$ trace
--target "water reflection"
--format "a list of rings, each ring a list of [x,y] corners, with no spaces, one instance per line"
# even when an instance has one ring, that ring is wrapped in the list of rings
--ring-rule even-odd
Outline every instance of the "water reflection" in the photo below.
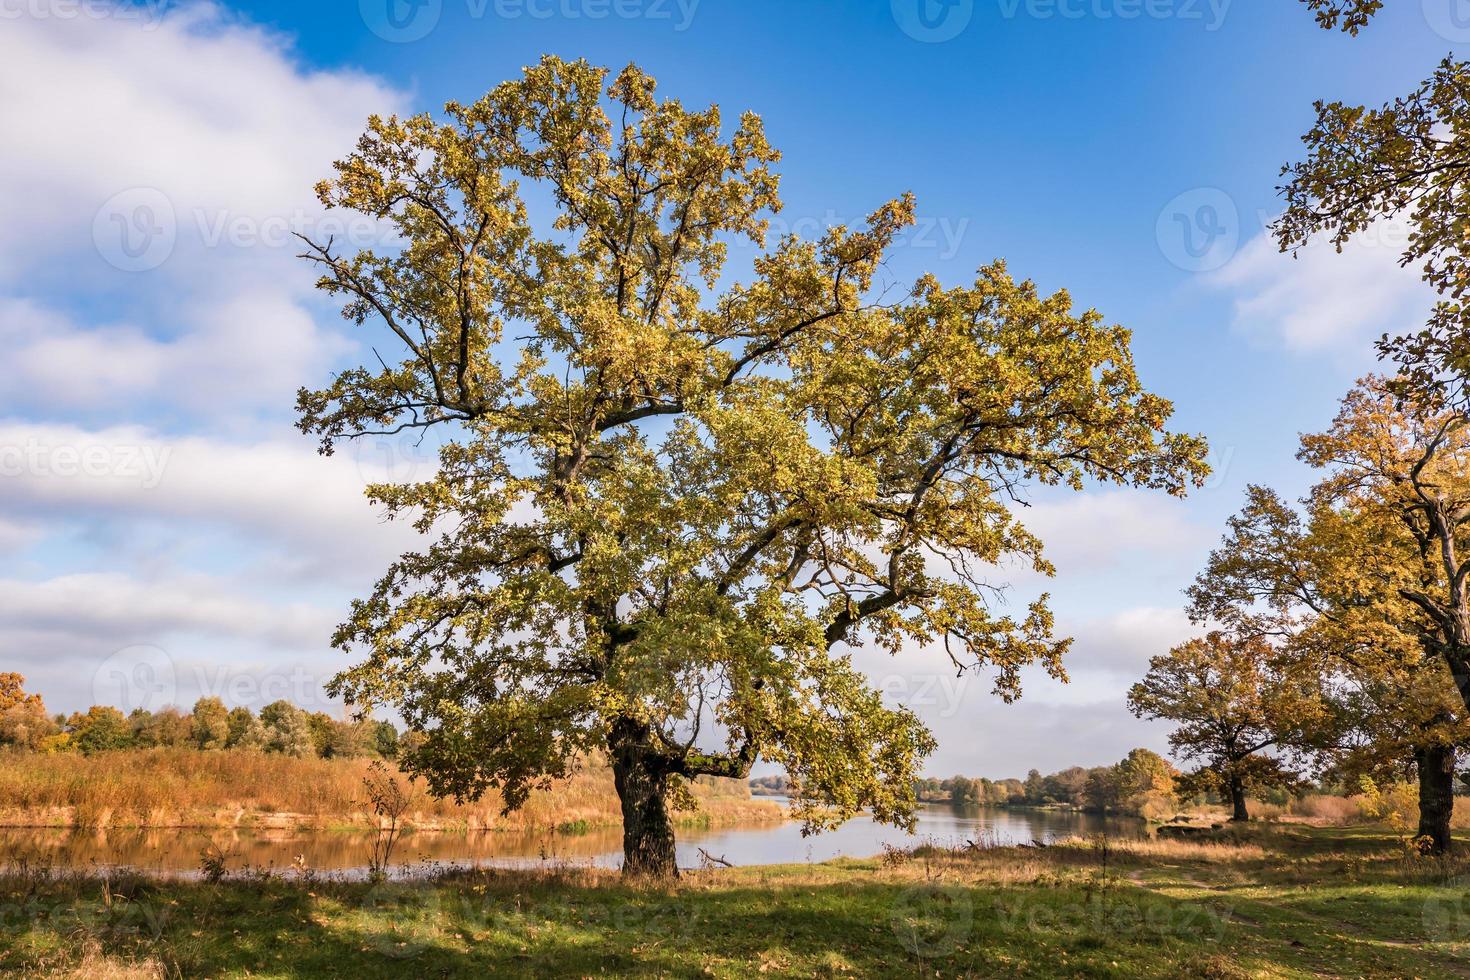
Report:
[[[699,866],[702,851],[736,865],[819,862],[838,857],[869,857],[889,846],[900,847],[926,841],[953,846],[967,841],[1016,844],[1106,833],[1115,837],[1138,837],[1147,832],[1140,821],[1063,812],[987,809],[929,805],[922,807],[914,836],[860,817],[829,833],[804,838],[797,822],[679,833],[680,866]],[[224,853],[229,869],[272,868],[280,872],[301,865],[323,873],[362,874],[371,848],[370,835],[346,832],[202,830],[114,831],[0,830],[0,859],[42,862],[58,869],[133,868],[159,874],[197,874],[202,850],[212,846]],[[512,867],[564,864],[616,867],[620,861],[621,831],[605,830],[585,834],[425,833],[406,835],[395,854],[395,865],[445,864]]]
[[[927,841],[949,846],[973,842],[1006,845],[1052,842],[1069,837],[1106,833],[1114,837],[1140,837],[1148,832],[1143,821],[1061,811],[1015,810],[941,805],[921,806],[914,835],[860,817],[832,831],[804,838],[799,824],[793,822],[772,826],[714,831],[699,837],[680,840],[680,864],[692,866],[699,864],[699,849],[738,865],[819,862],[839,857],[868,857],[881,853],[885,847],[904,847]]]

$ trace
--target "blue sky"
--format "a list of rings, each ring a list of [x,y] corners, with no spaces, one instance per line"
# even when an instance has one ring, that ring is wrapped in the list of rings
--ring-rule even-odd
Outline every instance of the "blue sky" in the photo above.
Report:
[[[917,194],[921,226],[895,250],[888,274],[903,283],[925,270],[956,283],[993,258],[1132,329],[1144,382],[1177,401],[1177,426],[1209,436],[1219,474],[1185,503],[1117,490],[1038,494],[1028,520],[1048,543],[1061,575],[1048,585],[1016,577],[1017,599],[1051,590],[1062,628],[1079,638],[1069,688],[1038,680],[1017,707],[994,702],[982,677],[956,682],[926,650],[892,662],[861,654],[880,685],[931,721],[941,741],[932,771],[999,775],[1113,761],[1138,743],[1161,748],[1167,729],[1131,719],[1121,697],[1151,656],[1188,635],[1179,597],[1251,481],[1298,493],[1308,477],[1292,459],[1297,433],[1323,426],[1352,379],[1373,366],[1372,337],[1412,326],[1428,304],[1414,274],[1397,269],[1393,228],[1338,255],[1314,247],[1296,261],[1278,255],[1261,233],[1278,206],[1274,187],[1320,97],[1374,103],[1406,91],[1470,37],[1450,16],[1455,0],[1395,4],[1358,39],[1320,31],[1299,3],[1186,0],[537,0],[384,0],[171,5],[0,1],[0,122],[9,137],[0,166],[0,333],[12,355],[0,395],[0,668],[21,670],[58,710],[102,700],[153,704],[211,693],[256,706],[279,695],[323,707],[319,686],[343,662],[326,645],[333,624],[411,536],[378,520],[359,496],[364,480],[432,465],[406,443],[377,444],[325,461],[291,428],[294,391],[362,358],[361,341],[318,296],[285,232],[336,232],[374,242],[377,229],[337,225],[314,204],[309,188],[349,146],[369,113],[435,110],[447,99],[472,100],[547,52],[617,66],[635,60],[685,103],[757,110],[784,156],[782,230],[854,221],[904,190]]]

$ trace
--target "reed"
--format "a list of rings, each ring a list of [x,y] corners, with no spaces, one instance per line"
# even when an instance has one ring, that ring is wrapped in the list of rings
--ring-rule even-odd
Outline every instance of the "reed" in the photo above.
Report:
[[[364,786],[371,760],[302,758],[250,751],[203,752],[183,749],[151,749],[91,755],[12,753],[0,757],[0,827],[166,828],[173,827],[297,827],[313,829],[358,829],[370,824]],[[502,800],[492,791],[479,801],[462,805],[430,797],[419,785],[409,786],[412,797],[404,823],[413,830],[475,830],[529,832],[569,825],[589,829],[620,826],[620,809],[610,770],[598,759],[588,759],[573,776],[534,793],[524,808],[502,815]],[[693,787],[699,809],[675,815],[683,826],[718,826],[783,819],[779,805],[752,799],[747,784],[737,780],[701,780]],[[408,781],[391,765],[390,772]]]

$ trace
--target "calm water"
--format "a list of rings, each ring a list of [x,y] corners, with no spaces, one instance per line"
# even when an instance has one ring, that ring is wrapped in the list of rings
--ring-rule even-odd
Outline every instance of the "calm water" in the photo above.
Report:
[[[914,836],[861,817],[825,834],[803,839],[798,822],[706,831],[682,831],[679,836],[679,865],[691,868],[700,865],[700,850],[738,865],[820,862],[841,856],[869,857],[889,846],[906,846],[929,841],[949,846],[970,841],[1018,844],[1105,832],[1116,837],[1136,837],[1146,833],[1141,821],[1048,811],[1004,810],[929,805],[922,807]],[[226,853],[231,870],[260,866],[286,870],[299,863],[318,871],[354,875],[363,873],[371,843],[366,835],[335,832],[248,832],[191,830],[111,831],[0,830],[0,860],[25,859],[67,869],[127,867],[165,874],[196,874],[202,849],[212,844]],[[572,836],[552,834],[529,836],[495,833],[406,835],[393,858],[399,867],[434,862],[446,865],[525,866],[553,863],[616,867],[620,861],[621,833],[615,830]]]

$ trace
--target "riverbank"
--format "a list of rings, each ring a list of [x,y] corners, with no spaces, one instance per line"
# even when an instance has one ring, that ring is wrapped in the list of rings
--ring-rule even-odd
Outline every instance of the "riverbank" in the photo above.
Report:
[[[7,753],[0,760],[0,828],[111,829],[240,829],[258,831],[364,830],[371,826],[363,784],[371,763],[367,760],[302,758],[251,751],[209,752],[159,749],[81,755],[75,754]],[[522,809],[503,815],[500,796],[492,792],[474,804],[433,799],[399,775],[411,798],[403,824],[417,832],[577,833],[621,827],[621,811],[610,770],[594,758],[570,778],[534,793]],[[674,814],[677,825],[686,829],[780,822],[786,815],[777,803],[753,800],[744,781],[701,779],[693,786],[698,809]]]
[[[843,857],[863,857],[925,843],[949,846],[973,842],[992,847],[1107,835],[1114,840],[1144,836],[1148,832],[1143,822],[1054,813],[979,812],[921,805],[915,813],[914,834],[860,816],[831,831],[807,837],[796,820],[750,822],[724,826],[680,828],[677,833],[678,859],[682,867],[699,867],[705,853],[739,866],[817,863]],[[218,855],[230,869],[310,867],[320,873],[365,874],[377,835],[369,832],[238,828],[182,830],[0,829],[0,860],[23,857],[59,870],[124,867],[162,875],[197,875],[203,851]],[[621,827],[592,828],[562,826],[530,832],[407,833],[394,855],[402,866],[526,867],[570,864],[615,868],[621,861]]]
[[[306,977],[674,975],[745,976],[1284,977],[1456,977],[1470,975],[1470,927],[1461,912],[1469,863],[1412,858],[1387,830],[1251,827],[1227,842],[1116,841],[1105,848],[1081,840],[1047,848],[919,849],[878,859],[698,872],[669,887],[632,887],[608,871],[448,872],[428,882],[377,886],[289,875],[232,880],[216,885],[120,878],[108,881],[13,870],[0,880],[0,970],[45,977]]]

